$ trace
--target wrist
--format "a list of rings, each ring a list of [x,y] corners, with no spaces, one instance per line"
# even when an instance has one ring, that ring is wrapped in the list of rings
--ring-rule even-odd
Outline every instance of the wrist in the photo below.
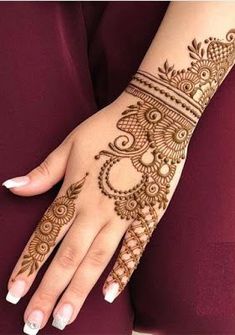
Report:
[[[122,115],[127,115],[126,120],[128,120],[127,125],[123,125],[123,129],[128,129],[135,132],[136,137],[145,138],[148,142],[149,147],[155,148],[158,153],[172,162],[178,164],[185,158],[187,149],[190,139],[203,111],[202,107],[177,88],[173,88],[166,84],[157,78],[146,72],[139,70],[133,77],[123,93],[113,104],[116,105],[120,116],[120,111],[125,111]]]

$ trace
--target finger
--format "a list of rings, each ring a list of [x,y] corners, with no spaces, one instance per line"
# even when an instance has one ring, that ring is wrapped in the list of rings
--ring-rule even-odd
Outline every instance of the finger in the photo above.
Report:
[[[148,214],[144,217],[140,217],[138,221],[136,220],[131,223],[127,230],[123,239],[122,246],[119,254],[113,268],[107,278],[104,284],[103,289],[105,296],[105,300],[111,303],[120,294],[127,284],[131,277],[138,264],[146,246],[149,241],[152,234],[157,225],[157,219],[155,211],[154,213]]]
[[[118,221],[106,224],[98,234],[85,257],[80,265],[66,290],[57,305],[53,313],[54,321],[53,319],[53,324],[56,328],[63,329],[69,323],[73,322],[80,310],[84,302],[92,288],[95,284],[112,257],[121,239],[129,224],[124,222]]]
[[[89,248],[102,226],[103,226],[100,218],[92,219],[89,217],[81,214],[77,216],[65,237],[44,276],[40,284],[31,299],[25,311],[24,315],[25,323],[26,323],[25,327],[26,331],[30,325],[28,320],[32,320],[30,314],[34,314],[35,310],[40,310],[40,314],[44,316],[40,323],[40,328],[43,328],[47,322],[58,298],[68,285],[82,260],[86,254]]]
[[[22,296],[26,294],[28,290],[35,278],[40,268],[47,259],[55,247],[67,232],[77,214],[78,210],[76,206],[76,200],[85,182],[87,175],[85,175],[82,179],[68,187],[66,192],[63,192],[64,186],[63,186],[58,196],[49,207],[38,224],[22,253],[9,279],[8,286],[9,291],[7,296],[7,300],[13,303],[17,303]]]
[[[61,180],[65,173],[67,163],[72,145],[72,137],[70,137],[61,143],[54,151],[49,154],[43,162],[27,174],[24,176],[17,177],[9,179],[2,183],[2,185],[9,189],[13,193],[22,196],[31,196],[45,192],[58,182],[60,180]]]

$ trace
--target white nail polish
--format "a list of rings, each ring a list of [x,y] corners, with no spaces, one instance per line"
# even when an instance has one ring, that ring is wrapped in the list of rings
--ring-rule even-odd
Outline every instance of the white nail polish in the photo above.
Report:
[[[108,302],[112,303],[114,300],[118,295],[119,290],[119,286],[118,283],[112,283],[106,290],[104,299]]]
[[[38,310],[33,310],[35,311],[31,312],[24,326],[23,331],[25,334],[32,335],[36,335],[40,329],[41,327],[44,315],[44,314],[42,311]]]
[[[9,189],[10,188],[16,187],[20,187],[25,185],[29,183],[30,182],[30,178],[27,176],[20,176],[22,177],[18,177],[11,179],[9,179],[2,183],[2,186],[4,186]]]
[[[56,327],[58,329],[63,330],[70,320],[72,316],[73,312],[73,308],[71,304],[63,304],[59,309],[55,315],[53,321],[52,326]]]
[[[9,291],[6,297],[6,300],[11,303],[13,304],[17,304],[20,299],[20,297],[13,296]]]
[[[26,286],[26,282],[23,280],[19,280],[19,279],[15,281],[8,292],[7,297],[6,295],[6,300],[11,303],[16,304],[21,298],[24,293],[25,288]]]
[[[38,328],[37,324],[26,322],[28,323],[25,323],[23,330],[24,333],[30,335],[36,335],[38,332],[40,328]]]

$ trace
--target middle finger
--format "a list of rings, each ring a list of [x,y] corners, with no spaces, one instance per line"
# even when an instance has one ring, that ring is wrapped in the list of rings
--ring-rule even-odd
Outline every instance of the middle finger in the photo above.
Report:
[[[34,311],[40,311],[41,318],[40,323],[40,328],[44,327],[59,296],[69,283],[73,275],[89,248],[102,225],[100,221],[94,219],[80,214],[75,220],[72,226],[69,230],[61,244],[55,256],[45,274],[40,284],[31,299],[25,311],[24,316],[26,323],[24,330],[29,333],[30,329],[29,328],[32,321],[30,314],[35,315]]]

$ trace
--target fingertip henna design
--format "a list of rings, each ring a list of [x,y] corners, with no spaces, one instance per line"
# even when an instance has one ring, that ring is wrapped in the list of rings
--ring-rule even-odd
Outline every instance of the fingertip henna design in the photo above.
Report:
[[[138,217],[138,220],[134,220],[130,225],[125,233],[120,252],[114,266],[106,280],[103,289],[105,290],[114,282],[118,283],[119,289],[118,294],[122,291],[128,282],[134,271],[137,267],[139,263],[146,246],[150,240],[151,236],[155,229],[158,223],[157,218],[157,214],[154,208],[150,207],[150,211]]]
[[[82,178],[82,179],[75,183],[70,185],[65,194],[55,199],[47,210],[38,224],[35,230],[34,235],[28,246],[28,252],[23,256],[23,260],[21,264],[21,267],[16,276],[24,272],[28,271],[28,276],[35,272],[39,267],[52,247],[56,245],[56,240],[63,225],[67,224],[71,221],[74,216],[75,212],[75,201],[80,193],[83,186],[88,173]]]
[[[170,66],[167,60],[162,67],[158,67],[158,75],[154,76],[146,71],[139,70],[134,76],[125,91],[139,99],[134,105],[128,106],[117,123],[117,128],[124,133],[118,136],[109,146],[109,150],[103,150],[94,158],[99,159],[102,155],[107,157],[99,172],[98,184],[103,194],[114,200],[114,210],[120,218],[133,221],[130,225],[124,237],[120,253],[115,264],[104,285],[104,289],[113,282],[119,283],[119,294],[124,288],[138,264],[141,256],[158,222],[158,211],[166,209],[168,202],[168,194],[179,163],[185,159],[186,149],[195,128],[204,110],[227,73],[234,63],[235,55],[235,28],[227,33],[225,42],[211,37],[205,40],[204,44],[195,40],[188,46],[189,56],[192,61],[189,68],[175,71],[174,64]],[[129,159],[135,171],[139,173],[139,181],[128,190],[124,190],[114,185],[111,176],[113,169],[125,159]]]

